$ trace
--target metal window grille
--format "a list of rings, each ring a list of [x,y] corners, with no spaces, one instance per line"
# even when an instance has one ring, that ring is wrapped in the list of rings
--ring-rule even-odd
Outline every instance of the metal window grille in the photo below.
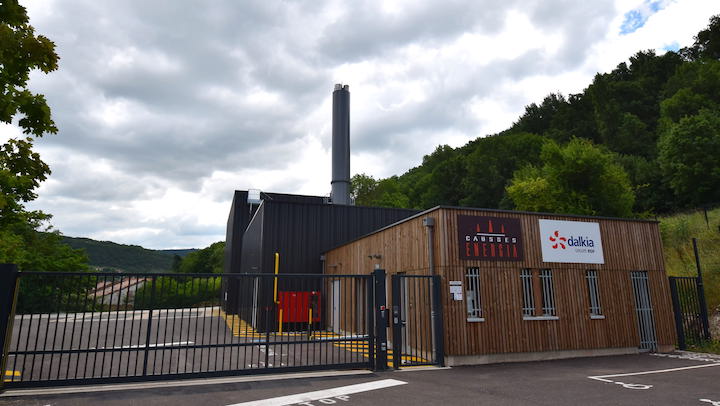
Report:
[[[523,307],[522,311],[524,316],[534,316],[535,308],[534,298],[533,291],[533,280],[532,270],[528,269],[522,269],[520,274],[523,291]]]
[[[640,350],[653,350],[657,349],[657,340],[655,334],[655,330],[653,316],[653,310],[650,298],[648,283],[648,276],[646,271],[632,271],[631,276],[635,298],[636,310],[640,340]]]
[[[543,316],[556,316],[556,311],[554,299],[554,293],[552,277],[552,271],[548,269],[542,269],[539,274],[541,283],[542,291],[542,312]]]
[[[480,292],[480,285],[479,268],[466,268],[466,294],[467,316],[468,319],[479,319],[483,317],[482,310]]]
[[[602,315],[602,310],[600,302],[597,271],[595,270],[586,270],[586,279],[588,288],[589,296],[589,301],[590,305],[589,310],[591,315],[598,316]]]

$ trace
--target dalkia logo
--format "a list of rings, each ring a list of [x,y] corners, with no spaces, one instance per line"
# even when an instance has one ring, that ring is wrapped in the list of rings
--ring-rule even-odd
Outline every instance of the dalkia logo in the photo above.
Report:
[[[554,243],[552,246],[553,249],[558,249],[559,247],[562,249],[566,249],[566,245],[564,244],[568,241],[567,240],[566,238],[559,235],[559,230],[555,230],[553,234],[549,238],[550,241]]]
[[[566,249],[566,245],[572,247],[584,247],[593,248],[595,245],[593,240],[586,236],[586,237],[578,236],[580,237],[571,236],[568,238],[561,236],[559,230],[556,230],[550,235],[549,240],[553,243],[552,248],[555,249]]]
[[[538,237],[541,247],[543,262],[578,263],[587,263],[600,264],[604,263],[602,238],[599,223],[561,220],[538,219],[539,231]]]

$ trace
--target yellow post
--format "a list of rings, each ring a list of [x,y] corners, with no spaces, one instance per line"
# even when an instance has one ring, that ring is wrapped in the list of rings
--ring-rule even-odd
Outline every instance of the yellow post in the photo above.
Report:
[[[279,267],[279,253],[275,252],[275,264],[274,271],[275,275],[278,275]],[[278,304],[277,293],[277,282],[278,284],[277,276],[275,276],[274,281],[274,302]]]
[[[283,314],[283,310],[281,307],[279,310],[279,326],[278,331],[279,329],[279,334],[282,334],[282,330]]]
[[[312,322],[312,308],[309,308],[308,311],[309,318],[308,321],[308,332],[307,330],[308,339],[310,339],[312,335],[312,330],[311,326]]]

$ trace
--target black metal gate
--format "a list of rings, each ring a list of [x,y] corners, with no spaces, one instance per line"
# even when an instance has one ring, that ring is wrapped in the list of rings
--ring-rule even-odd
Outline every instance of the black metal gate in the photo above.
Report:
[[[703,294],[702,287],[699,278],[695,277],[669,277],[676,327],[678,338],[678,348],[682,350],[687,349],[688,345],[696,344],[705,339],[709,339],[710,337],[707,311],[704,307],[702,298]]]
[[[58,273],[3,272],[3,291],[16,280],[18,288],[2,297],[2,314],[10,316],[0,333],[7,331],[1,371],[5,371],[4,388],[214,376],[330,368],[373,368],[374,329],[372,275],[180,274]],[[228,285],[238,293],[227,299]],[[14,313],[5,303],[8,296],[15,307]]]
[[[392,359],[394,368],[421,365],[442,365],[444,361],[443,331],[442,327],[440,293],[440,276],[426,276],[397,274],[392,276]]]

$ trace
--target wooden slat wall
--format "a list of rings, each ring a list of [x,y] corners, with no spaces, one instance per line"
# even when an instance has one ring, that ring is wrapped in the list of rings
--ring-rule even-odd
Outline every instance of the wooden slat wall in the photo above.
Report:
[[[648,271],[658,345],[673,345],[676,341],[668,281],[664,269],[661,240],[657,223],[625,220],[596,219],[463,209],[441,208],[328,252],[326,262],[330,273],[369,274],[377,262],[390,273],[425,274],[429,272],[427,252],[427,229],[422,224],[422,217],[434,217],[436,221],[434,245],[436,273],[442,276],[446,351],[447,355],[466,355],[519,352],[622,347],[638,347],[639,340],[630,271]],[[457,214],[517,218],[521,219],[524,245],[524,261],[473,261],[460,259],[457,232]],[[545,219],[596,222],[600,224],[605,264],[542,263],[538,219]],[[521,268],[552,269],[558,320],[522,320],[522,289],[519,275]],[[466,322],[466,301],[453,301],[449,294],[448,280],[465,281],[466,267],[479,267],[484,322]],[[587,269],[597,269],[601,303],[605,319],[591,320],[589,316],[589,300],[585,275]],[[373,254],[381,255],[382,259],[368,258]]]

